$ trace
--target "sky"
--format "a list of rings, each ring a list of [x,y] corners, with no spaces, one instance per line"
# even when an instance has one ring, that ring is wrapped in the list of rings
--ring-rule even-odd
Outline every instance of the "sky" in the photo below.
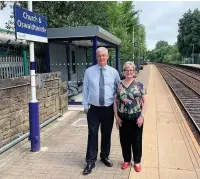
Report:
[[[1,28],[5,29],[5,23],[8,22],[9,18],[10,20],[10,17],[12,10],[8,5],[3,11],[1,9],[0,12],[0,28]]]
[[[200,1],[143,1],[139,0],[141,1],[134,1],[135,8],[138,10],[141,10],[140,15],[140,23],[146,26],[146,39],[147,47],[150,51],[151,50],[155,47],[155,45],[159,40],[163,40],[167,41],[170,45],[172,45],[177,41],[178,29],[178,22],[180,18],[182,18],[183,14],[189,10],[190,9],[192,10],[196,8],[200,9]],[[1,11],[0,12],[0,28],[5,28],[5,24],[9,19],[11,13],[11,9],[8,7]]]
[[[164,40],[166,41],[171,45],[172,45],[177,41],[178,29],[178,23],[180,18],[182,18],[183,14],[189,10],[189,9],[193,10],[196,8],[200,9],[200,1],[150,1],[134,1],[135,8],[138,10],[142,10],[142,12],[140,12],[140,23],[144,25],[145,25],[146,31],[146,39],[147,47],[150,51],[151,50],[155,48],[155,44],[160,40]]]

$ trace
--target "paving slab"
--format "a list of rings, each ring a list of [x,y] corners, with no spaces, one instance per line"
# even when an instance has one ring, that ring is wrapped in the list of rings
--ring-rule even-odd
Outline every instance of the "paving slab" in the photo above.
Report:
[[[161,168],[159,172],[160,172],[160,179],[198,179],[198,178],[195,171],[182,170],[168,169],[163,169]]]
[[[159,72],[155,66],[151,64],[150,74],[150,78],[148,88],[148,108],[145,117],[144,127],[143,142],[143,155],[141,165],[142,163],[142,172],[136,173],[132,167],[129,179],[133,179],[137,178],[144,179],[183,179],[190,178],[199,179],[199,167],[200,157],[198,151],[200,147],[196,145],[188,126],[184,119],[176,102],[173,98],[172,94],[164,80]]]
[[[144,167],[140,173],[138,173],[133,170],[131,172],[129,179],[159,179],[159,173],[158,168],[146,167]]]
[[[184,117],[179,114],[178,108],[170,93],[168,88],[163,79],[154,65],[147,65],[139,74],[137,78],[145,84],[148,88],[148,109],[146,114],[144,126],[143,142],[142,172],[136,173],[132,167],[125,170],[121,170],[120,166],[123,161],[119,138],[119,133],[115,126],[113,127],[111,151],[110,157],[114,164],[112,168],[108,168],[99,160],[99,156],[92,174],[83,177],[82,173],[85,163],[85,156],[87,141],[87,133],[86,117],[82,110],[81,105],[76,112],[76,117],[72,118],[68,115],[64,115],[64,117],[60,118],[42,130],[41,143],[41,148],[40,152],[34,153],[30,152],[30,144],[25,141],[6,152],[0,156],[0,179],[12,178],[23,179],[42,178],[46,179],[51,178],[60,179],[64,178],[69,179],[126,179],[130,178],[135,179],[183,179],[187,178],[196,179],[200,179],[200,172],[199,149],[194,140],[189,140],[193,137],[186,123],[183,121]],[[72,106],[68,113],[73,113],[75,106]],[[150,76],[149,81],[147,76]]]

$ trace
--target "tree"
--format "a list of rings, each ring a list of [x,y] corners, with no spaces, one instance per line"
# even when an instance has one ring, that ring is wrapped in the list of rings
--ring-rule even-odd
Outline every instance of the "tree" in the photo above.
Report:
[[[99,2],[95,1],[91,2],[87,1],[81,1],[77,2],[73,1],[49,1],[48,3],[44,1],[33,1],[33,11],[42,15],[47,16],[48,22],[48,26],[49,28],[54,27],[64,27],[75,26],[94,25],[98,25],[103,27],[108,30],[108,23],[107,19],[108,13],[104,10],[107,6],[105,2]],[[27,8],[27,2],[25,1],[14,2],[10,3],[10,4],[3,1],[1,2],[0,3],[0,7],[4,8],[8,5],[13,6],[15,2],[16,3],[17,3],[23,7]],[[11,15],[11,19],[9,21],[5,26],[9,29],[14,29],[13,19],[13,15]]]
[[[155,49],[154,49],[150,51],[147,51],[146,56],[146,58],[151,60],[152,61],[156,61],[156,57],[157,59]]]
[[[180,63],[182,59],[181,55],[178,50],[178,48],[176,44],[174,45],[168,45],[168,42],[164,41],[158,41],[156,44],[155,49],[151,50],[153,51],[148,51],[147,56],[147,58],[152,60],[153,61],[163,62],[174,63]]]
[[[158,41],[155,46],[156,48],[157,49],[158,49],[162,47],[168,46],[168,42],[166,41],[160,40],[162,41]]]
[[[192,44],[194,44],[194,53],[200,53],[200,11],[197,9],[196,8],[193,12],[190,10],[187,11],[179,21],[178,26],[179,27],[178,31],[179,33],[177,39],[177,43],[179,51],[183,56],[190,56],[192,52]]]
[[[98,25],[111,33],[121,39],[122,43],[120,49],[120,54],[128,58],[131,58],[133,53],[133,40],[132,42],[133,29],[134,25],[137,28],[138,19],[135,16],[138,12],[134,10],[133,2],[129,1],[130,2],[116,2],[108,1],[110,2],[96,1],[91,2],[87,1],[51,1],[47,2],[39,1],[33,1],[33,11],[42,15],[47,16],[48,22],[48,28],[57,27],[82,26],[91,25]],[[18,1],[8,3],[8,1],[0,1],[0,8],[3,9],[8,5],[14,6],[12,5],[17,2],[20,6],[27,8],[27,2],[23,1]],[[6,26],[9,30],[14,28],[13,19],[13,14],[10,19]],[[145,39],[145,28],[141,33],[142,36],[141,39]]]
[[[133,34],[133,27],[136,26],[137,22],[138,24],[138,20],[139,19],[135,18],[135,15],[139,14],[138,13],[138,11],[135,11],[134,5],[132,1],[125,1],[123,2],[122,2],[121,6],[123,17],[123,22],[127,29],[128,34],[131,35]]]
[[[146,37],[145,26],[144,25],[140,25],[139,32],[140,33],[139,36],[139,43],[140,57],[145,58],[146,50],[147,52],[146,41]]]
[[[109,14],[107,18],[108,18],[109,25],[109,29],[108,30],[114,35],[121,39],[122,43],[121,42],[120,54],[126,55],[127,56],[129,54],[130,50],[129,51],[130,45],[131,43],[129,37],[128,39],[128,34],[127,29],[123,23],[124,17],[123,17],[124,15],[121,10],[122,6],[120,3],[114,2],[110,2],[110,4],[108,6],[108,14]]]
[[[133,33],[133,27],[136,27],[138,23],[138,19],[134,16],[138,13],[138,11],[134,11],[134,6],[132,2],[131,1],[127,2],[125,1],[120,3],[116,2],[109,2],[108,9],[109,14],[108,18],[109,26],[109,31],[115,35],[122,40],[122,42],[120,46],[120,54],[127,59],[132,59],[133,51],[133,38],[132,40]],[[144,37],[140,38],[142,39],[147,36],[145,34]],[[144,28],[144,30],[143,33],[146,33]],[[134,29],[135,31],[136,29],[136,28]]]
[[[156,61],[175,63],[180,63],[182,60],[182,56],[186,57],[190,57],[193,52],[193,46],[194,48],[194,57],[197,62],[198,58],[198,55],[196,55],[200,53],[200,11],[196,8],[193,12],[189,9],[183,16],[179,21],[178,26],[178,30],[177,43],[174,44],[176,45],[171,46],[165,41],[161,41],[157,42],[155,49],[149,52],[148,53],[148,58],[152,58]]]

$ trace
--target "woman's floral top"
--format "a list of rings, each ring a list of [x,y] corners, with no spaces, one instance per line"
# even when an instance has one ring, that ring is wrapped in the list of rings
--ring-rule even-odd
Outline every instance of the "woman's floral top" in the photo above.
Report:
[[[146,94],[146,90],[143,84],[135,79],[133,81],[128,88],[125,87],[122,82],[117,83],[117,105],[118,113],[119,117],[124,117],[129,118],[140,117],[136,115],[138,114],[140,115],[142,108],[143,103],[142,98],[142,96]]]

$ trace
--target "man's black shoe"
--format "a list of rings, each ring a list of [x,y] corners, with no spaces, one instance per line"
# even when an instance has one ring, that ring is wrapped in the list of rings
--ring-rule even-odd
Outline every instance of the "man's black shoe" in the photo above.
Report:
[[[87,163],[86,167],[84,168],[83,175],[86,175],[91,173],[93,168],[95,167],[95,163]]]
[[[112,167],[113,165],[113,164],[109,158],[104,158],[106,159],[101,159],[102,162],[108,167]]]

